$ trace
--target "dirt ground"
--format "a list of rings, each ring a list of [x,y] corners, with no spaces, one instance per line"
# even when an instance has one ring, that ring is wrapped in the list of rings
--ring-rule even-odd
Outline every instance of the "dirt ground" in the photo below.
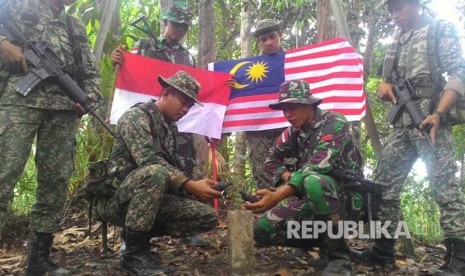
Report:
[[[109,246],[109,253],[104,257],[101,252],[101,226],[99,222],[92,224],[92,239],[86,237],[87,223],[82,211],[66,219],[62,230],[55,237],[51,257],[55,262],[72,270],[73,275],[130,275],[119,267],[120,255],[119,228],[110,226],[108,232]],[[161,254],[162,263],[170,267],[175,271],[169,275],[179,276],[184,275],[228,275],[227,228],[224,216],[216,230],[201,236],[210,242],[208,246],[201,248],[194,248],[183,245],[178,240],[167,237],[151,239],[152,250]],[[319,275],[325,264],[319,259],[318,249],[308,251],[294,248],[275,247],[255,248],[255,272],[250,275]],[[443,245],[428,245],[414,240],[414,256],[408,257],[398,252],[395,270],[387,271],[353,263],[354,275],[431,275],[441,263],[445,249]],[[2,238],[2,246],[0,250],[0,275],[22,275],[25,263],[27,232],[27,221],[25,217],[19,217],[8,223],[7,230]],[[348,240],[349,245],[356,250],[369,246],[369,242],[362,240]]]

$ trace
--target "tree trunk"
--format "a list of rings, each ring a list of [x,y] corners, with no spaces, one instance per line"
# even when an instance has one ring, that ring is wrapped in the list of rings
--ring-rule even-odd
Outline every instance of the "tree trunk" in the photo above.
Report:
[[[200,0],[199,5],[199,24],[198,67],[205,69],[207,68],[209,62],[213,62],[215,59],[215,28],[214,5],[214,0]],[[203,178],[208,176],[209,148],[207,141],[204,136],[193,134],[194,147],[197,153],[196,160],[197,165],[194,169],[194,178]]]
[[[332,16],[331,9],[331,2],[336,0],[317,0],[317,42],[321,42],[332,38],[337,37],[337,34],[335,22],[333,21],[334,17]]]
[[[241,12],[241,30],[240,34],[241,48],[241,57],[248,57],[251,55],[252,43],[252,38],[250,34],[251,27],[252,23],[251,13],[249,9],[248,1],[244,1],[244,3]],[[239,179],[243,179],[245,174],[246,148],[246,139],[244,133],[237,133],[235,137],[235,148],[233,160],[232,172],[237,175]]]
[[[344,37],[355,49],[356,45],[353,44],[345,16],[344,14],[341,0],[317,0],[317,37],[319,42],[333,38],[339,36],[337,35]],[[376,157],[380,154],[381,145],[378,133],[371,111],[368,100],[366,103],[367,108],[364,120],[367,130],[368,135],[370,138]],[[352,136],[357,145],[361,148],[361,139],[359,131],[360,129],[359,123],[352,123],[353,127],[351,129]]]
[[[104,8],[100,22],[100,27],[96,39],[93,50],[97,63],[99,62],[102,56],[103,49],[106,38],[110,30],[113,19],[116,13],[116,11],[119,6],[119,0],[106,0]]]
[[[165,28],[163,20],[161,19],[161,15],[169,8],[171,0],[159,0],[160,14],[160,34],[163,34]]]

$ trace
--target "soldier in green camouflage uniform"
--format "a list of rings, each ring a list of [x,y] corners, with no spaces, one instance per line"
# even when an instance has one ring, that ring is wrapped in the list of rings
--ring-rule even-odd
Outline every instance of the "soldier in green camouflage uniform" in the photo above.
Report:
[[[180,43],[192,22],[192,16],[188,11],[185,2],[181,1],[174,1],[167,11],[161,15],[165,25],[165,33],[159,37],[155,41],[146,39],[142,39],[139,43],[138,54],[168,62],[195,67],[195,59],[184,46]],[[200,170],[193,170],[196,166],[197,161],[201,161],[200,155],[203,153],[197,153],[194,146],[194,137],[200,140],[202,136],[196,134],[179,132],[177,137],[178,141],[178,154],[180,157],[183,170],[195,179],[202,178]],[[206,246],[208,243],[196,236],[183,238],[180,242],[193,246]],[[117,64],[123,61],[124,47],[119,47],[112,52],[111,56],[113,63]]]
[[[378,88],[378,95],[381,100],[396,103],[397,100],[393,92],[392,83],[404,78],[409,78],[414,87],[415,92],[414,99],[426,117],[420,127],[431,126],[430,135],[439,157],[434,156],[426,140],[420,136],[405,109],[394,124],[393,131],[387,139],[375,171],[375,180],[389,183],[390,187],[384,192],[379,214],[380,221],[391,221],[388,231],[391,235],[395,232],[400,216],[400,195],[406,178],[413,164],[419,157],[425,162],[434,198],[441,211],[441,225],[444,233],[447,250],[446,263],[438,273],[442,275],[465,275],[465,203],[463,194],[455,175],[457,168],[454,156],[455,143],[448,117],[449,112],[459,97],[463,97],[465,93],[465,66],[458,37],[455,30],[451,24],[441,21],[438,26],[437,41],[429,42],[428,29],[431,25],[431,19],[421,14],[419,0],[388,0],[384,2],[395,24],[400,28],[400,32],[384,59],[383,81]],[[377,239],[372,249],[365,251],[366,258],[373,264],[394,266],[394,239]],[[428,53],[429,43],[437,43],[437,57],[438,65],[430,69]],[[432,80],[440,77],[446,71],[450,79],[436,91],[434,92]],[[432,104],[434,93],[441,93],[438,101]]]
[[[253,178],[256,182],[259,189],[263,189],[272,186],[273,180],[272,176],[267,171],[265,165],[265,157],[268,151],[273,145],[277,138],[282,132],[285,129],[279,128],[281,129],[274,129],[255,131],[246,131],[245,134],[247,146],[249,153],[249,161]],[[277,20],[271,19],[266,19],[258,22],[255,29],[254,36],[260,49],[260,55],[272,55],[286,50],[281,45],[281,40],[282,34],[281,29],[281,25]],[[227,82],[229,86],[234,87],[235,83],[235,79],[232,79]]]
[[[328,174],[334,169],[350,170],[356,173],[360,173],[361,167],[361,158],[349,134],[349,126],[344,116],[334,112],[320,110],[317,106],[321,103],[321,99],[311,96],[308,82],[297,80],[282,83],[279,92],[279,102],[269,106],[273,109],[282,111],[291,126],[285,129],[269,152],[266,158],[266,166],[275,178],[274,184],[281,186],[275,191],[263,189],[255,193],[262,197],[258,202],[244,205],[246,208],[257,212],[267,211],[256,220],[254,226],[254,238],[260,245],[278,245],[302,247],[308,248],[315,245],[316,240],[288,239],[286,230],[288,221],[295,221],[301,223],[305,221],[338,221],[341,209],[340,199],[342,192],[338,182]],[[329,275],[351,275],[351,266],[349,260],[349,250],[343,238],[337,239],[322,238],[322,241],[330,262],[324,273],[335,273]],[[286,206],[273,207],[278,203],[291,195],[297,195],[301,200],[291,202]]]
[[[179,237],[194,235],[211,230],[217,225],[217,215],[212,207],[185,196],[193,195],[202,200],[210,200],[221,195],[210,186],[215,183],[209,179],[194,181],[185,172],[181,170],[177,153],[177,129],[175,122],[186,114],[195,101],[200,104],[196,99],[199,91],[199,83],[184,71],[180,71],[168,79],[158,77],[163,89],[160,99],[132,107],[118,120],[117,127],[118,137],[115,141],[110,159],[109,175],[114,178],[113,183],[117,190],[111,198],[100,200],[97,204],[98,215],[104,220],[116,225],[126,227],[126,249],[123,254],[122,266],[135,274],[144,272],[148,274],[167,271],[158,263],[150,252],[150,238],[155,235],[168,235]]]
[[[38,186],[36,192],[36,201],[31,210],[29,227],[33,232],[33,240],[30,244],[26,275],[41,275],[46,272],[57,274],[65,271],[49,261],[50,248],[53,241],[52,234],[58,230],[58,226],[67,195],[68,181],[74,170],[75,134],[79,121],[77,106],[52,80],[41,82],[26,97],[14,91],[14,87],[22,77],[27,67],[20,45],[13,45],[5,35],[0,34],[0,52],[3,63],[7,65],[9,78],[0,95],[0,227],[7,221],[8,206],[13,197],[13,190],[23,171],[34,141],[36,137],[35,159]],[[73,31],[69,28],[64,8],[75,1],[69,0],[54,1],[48,0],[0,1],[1,16],[11,16],[11,19],[30,42],[47,42],[65,65],[63,69],[79,82],[80,87],[88,94],[99,95],[100,76],[95,64],[95,59],[87,42],[85,26],[76,19],[69,17],[74,26]],[[74,40],[84,41],[75,47],[81,48],[82,70],[78,70],[78,63],[74,59],[70,34],[73,34]]]
[[[149,57],[168,62],[195,67],[195,59],[180,42],[185,35],[191,23],[192,17],[188,11],[186,5],[181,1],[175,1],[162,16],[165,26],[165,30],[164,34],[159,36],[155,41],[147,39],[143,39],[139,42],[138,53],[144,56]],[[179,145],[178,153],[182,160],[184,171],[194,176],[194,169],[196,163],[196,154],[193,142],[193,134],[189,133],[179,133],[178,139]],[[118,64],[122,62],[125,51],[123,47],[118,47],[112,52],[111,57],[113,63]],[[200,177],[195,175],[196,178]]]

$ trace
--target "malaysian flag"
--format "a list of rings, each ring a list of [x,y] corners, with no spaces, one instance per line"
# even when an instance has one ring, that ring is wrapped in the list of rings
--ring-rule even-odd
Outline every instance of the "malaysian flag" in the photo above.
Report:
[[[272,55],[267,55],[249,58],[215,63],[210,65],[210,70],[228,72],[234,75],[237,82],[235,88],[231,91],[229,104],[224,119],[222,132],[226,133],[242,131],[254,131],[279,128],[289,125],[281,111],[271,110],[268,105],[277,101],[279,85],[285,81],[299,79],[309,82],[312,94],[316,97],[322,98],[323,102],[319,107],[323,109],[335,111],[344,114],[349,121],[358,121],[365,115],[366,105],[366,97],[363,91],[363,65],[361,56],[354,50],[346,40],[339,38],[303,47]]]

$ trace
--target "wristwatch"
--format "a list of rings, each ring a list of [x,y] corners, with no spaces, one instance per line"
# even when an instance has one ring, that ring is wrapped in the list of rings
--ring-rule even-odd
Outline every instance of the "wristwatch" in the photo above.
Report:
[[[433,114],[435,114],[439,116],[440,120],[441,124],[442,123],[446,121],[446,113],[436,110]]]

